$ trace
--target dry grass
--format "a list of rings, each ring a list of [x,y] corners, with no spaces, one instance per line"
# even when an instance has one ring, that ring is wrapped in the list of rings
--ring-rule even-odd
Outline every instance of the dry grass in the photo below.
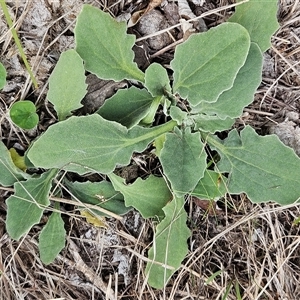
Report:
[[[300,299],[300,225],[292,223],[300,216],[300,204],[281,207],[271,204],[253,204],[243,195],[232,197],[228,196],[223,203],[217,203],[221,208],[221,213],[217,215],[208,215],[188,199],[186,204],[192,236],[189,241],[189,254],[166,288],[162,291],[154,290],[146,284],[144,271],[147,260],[147,250],[150,246],[154,224],[150,221],[145,221],[135,212],[131,212],[119,221],[113,218],[106,221],[107,228],[96,228],[86,223],[77,212],[77,208],[62,199],[64,218],[68,235],[66,247],[52,264],[45,266],[40,260],[37,247],[38,235],[46,218],[18,242],[10,239],[5,230],[6,205],[4,201],[12,191],[0,187],[0,299],[138,299],[143,300],[182,299],[226,299],[236,299],[253,300],[268,299],[295,300]],[[283,119],[287,111],[300,112],[300,91],[299,40],[300,4],[299,0],[281,0],[278,15],[281,27],[272,39],[272,47],[265,56],[269,63],[264,69],[262,85],[257,92],[254,103],[247,109],[243,118],[237,122],[237,127],[248,123],[263,133],[267,131],[268,125]],[[47,78],[53,66],[44,59],[63,50],[54,46],[74,24],[76,8],[74,4],[74,16],[70,10],[53,16],[46,25],[47,29],[42,36],[37,36],[36,48],[27,49],[27,54],[31,61],[40,84],[40,89],[34,93],[30,88],[30,83],[22,65],[17,71],[9,73],[10,82],[15,84],[14,90],[1,94],[1,127],[0,136],[9,146],[16,142],[26,146],[39,132],[25,134],[11,124],[7,115],[9,106],[15,101],[26,96],[33,98],[40,104],[44,101],[47,88]],[[7,65],[15,63],[16,50],[6,27],[1,23],[0,30],[1,60]],[[31,8],[30,0],[19,6],[13,5],[11,10],[15,16],[14,20],[24,40],[29,39],[29,33],[22,30],[22,22]],[[129,1],[99,1],[92,3],[108,10],[118,16]],[[221,11],[207,17],[210,22],[220,22],[229,12]],[[50,109],[46,109],[42,121],[45,130],[53,120]],[[217,7],[228,5],[234,1],[220,0],[217,5],[206,4],[207,12],[211,12]],[[155,56],[172,53],[172,46]],[[65,40],[60,46],[70,47],[73,43]],[[135,2],[136,7],[143,4],[143,0]]]

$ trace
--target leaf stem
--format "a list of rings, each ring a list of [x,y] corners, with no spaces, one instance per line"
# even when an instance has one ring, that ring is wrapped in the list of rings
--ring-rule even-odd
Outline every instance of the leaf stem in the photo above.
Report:
[[[150,138],[154,138],[159,136],[165,133],[173,130],[176,125],[177,127],[177,122],[173,120],[170,121],[162,125],[155,127],[156,130],[153,130],[153,128],[151,128],[150,132],[144,134],[135,138],[134,139],[135,133],[134,134],[135,128],[133,128],[130,130],[133,137],[133,138],[130,142],[130,143],[135,142],[133,143],[138,143],[142,141],[146,140]]]
[[[2,9],[7,23],[10,29],[15,42],[17,46],[22,59],[24,63],[32,81],[35,88],[39,87],[38,86],[37,82],[34,76],[30,66],[28,62],[25,54],[20,41],[17,35],[15,28],[13,27],[13,23],[8,11],[7,6],[5,2],[5,0],[0,0],[0,4]]]

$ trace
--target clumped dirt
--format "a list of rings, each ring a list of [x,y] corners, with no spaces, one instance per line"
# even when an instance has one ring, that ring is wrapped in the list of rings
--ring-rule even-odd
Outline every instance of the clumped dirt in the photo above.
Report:
[[[186,204],[192,236],[189,240],[189,253],[179,269],[163,291],[153,289],[146,284],[144,271],[155,224],[151,220],[144,221],[137,212],[132,211],[119,220],[107,218],[105,227],[99,228],[87,223],[79,214],[76,207],[62,202],[63,215],[68,236],[65,248],[53,263],[47,266],[40,261],[37,246],[38,235],[46,220],[47,216],[20,241],[11,240],[5,229],[6,208],[5,201],[13,191],[9,188],[0,187],[0,299],[184,299],[221,299],[227,291],[227,299],[255,299],[272,299],[293,300],[300,299],[300,227],[295,221],[300,215],[300,204],[281,207],[271,204],[252,204],[244,195],[234,196],[228,195],[211,208],[187,198]],[[1,140],[9,147],[13,146],[20,151],[26,150],[31,141],[56,121],[56,114],[46,99],[48,78],[62,52],[74,46],[74,29],[76,18],[83,4],[88,3],[105,10],[118,19],[129,20],[133,14],[146,8],[150,2],[145,0],[97,0],[33,0],[29,1],[6,1],[26,54],[39,85],[38,89],[34,89],[2,14],[0,18],[0,59],[8,71],[7,84],[0,94]],[[263,79],[253,102],[236,122],[235,127],[240,128],[248,124],[262,134],[275,133],[299,155],[300,72],[299,61],[299,28],[300,2],[296,0],[280,0],[278,15],[280,28],[272,39],[272,46],[264,55]],[[155,37],[157,31],[179,24],[180,18],[205,13],[204,22],[193,24],[192,31],[203,31],[224,21],[232,14],[233,10],[225,8],[234,2],[230,0],[201,0],[177,1],[165,0],[151,12],[145,15],[136,25],[129,28],[128,32],[137,35],[137,42],[134,48],[138,65],[144,70],[151,62],[159,62],[167,68],[173,56],[175,47],[185,38],[182,29],[179,25]],[[128,82],[103,81],[88,75],[89,92],[83,101],[84,107],[77,114],[84,114],[93,112],[118,89],[126,87]],[[36,130],[23,132],[11,124],[8,117],[9,106],[21,99],[30,99],[38,106],[40,122]]]

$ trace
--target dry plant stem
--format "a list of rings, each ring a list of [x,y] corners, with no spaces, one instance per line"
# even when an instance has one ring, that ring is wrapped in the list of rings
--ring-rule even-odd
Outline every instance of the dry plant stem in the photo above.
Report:
[[[60,259],[64,261],[67,265],[73,266],[79,271],[83,273],[90,282],[92,283],[106,295],[107,299],[111,300],[115,300],[116,298],[112,289],[107,286],[100,277],[96,275],[94,271],[86,265],[79,254],[77,250],[77,246],[75,244],[72,240],[69,240],[69,248],[74,258],[75,263],[61,256],[59,256]]]
[[[283,72],[272,84],[265,93],[265,94],[262,99],[260,103],[260,109],[262,108],[262,104],[263,104],[267,96],[272,89],[285,74],[292,69],[294,71],[297,73],[299,72],[297,71],[295,71],[294,66],[298,65],[300,62],[300,61],[296,62],[294,65],[290,65],[280,53],[278,50],[273,47],[272,47],[277,54],[288,63],[290,67]]]
[[[14,27],[17,32],[21,26],[24,19],[30,8],[30,5],[27,4],[29,4],[28,1],[24,3],[26,5],[20,16],[19,15],[17,20],[14,20]],[[3,40],[4,41],[2,49],[2,53],[4,53],[7,49],[8,48],[11,41],[12,35],[5,34],[1,37],[0,38],[0,42],[1,44]],[[18,4],[15,5],[16,9],[17,11],[18,9]],[[9,37],[5,39],[4,38],[4,37],[7,35]]]
[[[249,112],[251,113],[263,115],[272,117],[273,116],[275,115],[273,113],[263,112],[265,111],[260,111],[252,109],[245,108],[244,110],[245,112]]]
[[[26,56],[24,52],[20,41],[18,37],[15,29],[13,26],[12,20],[11,19],[6,5],[5,0],[0,0],[0,4],[4,14],[7,24],[8,24],[13,36],[15,42],[17,46],[23,61],[29,74],[31,79],[33,83],[35,88],[39,87],[33,73],[32,72],[29,64],[27,60]]]
[[[235,7],[238,5],[240,5],[249,1],[250,0],[245,0],[238,3],[221,7],[217,9],[214,9],[206,13],[204,13],[197,17],[187,20],[187,22],[193,22],[205,17],[219,12],[230,8]],[[138,42],[164,33],[169,31],[170,30],[178,27],[182,25],[183,24],[179,23],[165,29],[158,31],[157,32],[137,39],[136,38],[136,42]]]
[[[179,39],[181,40],[176,41],[162,49],[158,51],[152,55],[151,54],[150,58],[154,58],[159,56],[171,49],[175,47],[183,42],[183,39]]]
[[[33,69],[36,69],[36,73],[37,72],[42,59],[41,58],[46,56],[45,55],[46,51],[59,40],[60,37],[74,24],[76,20],[72,21],[55,39],[51,41],[51,43],[44,48],[42,48],[42,44],[43,45],[45,40],[46,40],[49,29],[59,21],[65,17],[67,13],[65,13],[65,14],[61,16],[48,26],[47,30],[46,30],[37,53],[36,58],[33,64]],[[29,80],[27,79],[25,83],[25,87],[22,92],[21,97],[22,99],[27,95],[30,88],[29,84]],[[36,104],[39,102],[46,89],[48,84],[48,79],[46,83],[43,87],[37,99]],[[38,59],[39,55],[41,57],[40,59]],[[41,55],[40,54],[43,49],[43,51]]]

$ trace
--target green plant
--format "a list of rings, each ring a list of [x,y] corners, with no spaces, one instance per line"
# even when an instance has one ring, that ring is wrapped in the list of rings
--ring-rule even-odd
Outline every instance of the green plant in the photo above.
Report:
[[[24,129],[31,129],[35,127],[38,124],[39,118],[36,112],[36,108],[34,104],[30,101],[26,100],[22,101],[20,101],[13,104],[10,109],[10,116],[13,122],[18,126]]]
[[[62,175],[61,170],[75,172],[81,175],[92,173],[106,174],[110,181],[79,183],[73,183],[63,177],[62,182],[82,202],[104,207],[118,214],[124,213],[131,207],[136,208],[144,218],[156,218],[157,224],[153,244],[148,253],[150,261],[145,268],[149,284],[156,288],[162,288],[178,268],[188,251],[187,242],[190,232],[186,224],[187,215],[184,209],[185,195],[189,194],[211,200],[217,199],[227,192],[233,194],[246,193],[253,202],[274,201],[281,204],[296,203],[300,194],[300,160],[291,149],[283,145],[276,136],[260,136],[248,125],[240,132],[232,129],[223,141],[216,136],[216,132],[230,130],[235,119],[241,115],[244,107],[253,101],[253,96],[261,81],[262,53],[270,46],[270,37],[279,26],[276,20],[277,0],[269,0],[268,4],[255,0],[237,6],[235,14],[226,22],[204,33],[194,34],[185,42],[177,47],[171,65],[174,79],[170,82],[167,71],[160,65],[154,63],[143,73],[133,61],[134,54],[131,48],[135,40],[133,36],[126,34],[126,24],[117,22],[107,14],[86,4],[78,18],[75,30],[76,49],[64,52],[50,78],[48,98],[53,104],[60,121],[53,125],[29,147],[25,157],[28,167],[48,169],[44,174],[30,176],[15,167],[6,147],[0,143],[0,161],[4,170],[0,175],[0,183],[5,186],[14,185],[15,193],[7,199],[7,230],[12,238],[18,239],[39,222],[43,213],[50,205],[49,194],[61,192],[52,190],[52,181]],[[95,114],[86,116],[71,116],[73,111],[81,106],[80,102],[86,93],[85,70],[103,79],[138,81],[143,88],[132,87],[116,92]],[[115,168],[129,165],[133,152],[143,152],[153,141],[163,170],[163,177],[150,176],[144,180],[139,177],[132,185],[127,185],[122,178],[114,173]],[[50,263],[63,247],[64,231],[58,207],[56,206],[55,217],[48,219],[47,234],[40,234],[40,252],[44,263]],[[150,127],[160,104],[168,120],[165,124]],[[218,153],[215,161],[208,163],[207,146]]]

